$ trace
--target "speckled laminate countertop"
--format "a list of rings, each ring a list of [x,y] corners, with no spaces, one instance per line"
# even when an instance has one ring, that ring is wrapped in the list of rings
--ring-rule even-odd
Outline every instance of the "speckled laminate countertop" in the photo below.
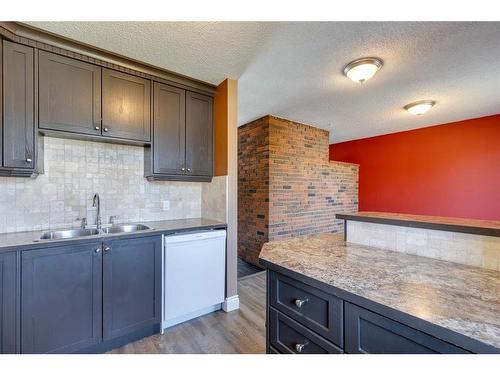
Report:
[[[488,270],[412,255],[358,245],[345,244],[340,234],[324,233],[316,235],[298,237],[294,239],[266,243],[260,254],[261,261],[282,267],[329,285],[397,310],[495,347],[500,349],[500,272]]]
[[[97,240],[101,240],[105,238],[113,238],[127,236],[131,237],[152,234],[162,234],[174,233],[178,231],[195,230],[209,229],[226,226],[225,223],[203,218],[193,218],[191,219],[168,220],[160,221],[141,221],[140,223],[147,225],[151,229],[130,233],[106,234],[101,234],[76,238],[71,239],[51,240],[39,240],[41,235],[46,231],[33,231],[8,233],[0,234],[0,252],[29,249],[53,245],[60,245],[77,242]]]

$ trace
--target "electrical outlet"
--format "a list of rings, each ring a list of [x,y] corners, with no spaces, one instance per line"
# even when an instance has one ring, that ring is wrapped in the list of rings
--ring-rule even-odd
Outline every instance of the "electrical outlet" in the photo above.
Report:
[[[170,208],[170,203],[167,199],[166,201],[163,201],[163,209],[164,211],[168,211]]]

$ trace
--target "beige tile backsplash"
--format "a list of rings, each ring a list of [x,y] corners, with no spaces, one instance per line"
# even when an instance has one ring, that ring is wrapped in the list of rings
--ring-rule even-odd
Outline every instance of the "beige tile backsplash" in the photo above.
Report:
[[[426,229],[353,221],[348,221],[347,228],[347,241],[353,243],[422,256],[500,271],[500,238],[495,237]]]
[[[227,195],[227,176],[218,176],[213,178],[212,183],[202,183],[202,217],[209,219],[217,220],[223,222],[227,222],[227,203],[226,199]]]
[[[0,177],[0,233],[70,227],[79,225],[75,220],[79,217],[87,217],[90,223],[94,223],[96,210],[92,207],[92,195],[97,192],[101,195],[101,209],[103,222],[107,222],[110,215],[118,215],[118,222],[163,220],[198,217],[202,215],[202,184],[194,182],[148,182],[143,176],[144,153],[143,147],[45,137],[45,173],[40,175],[35,179]],[[170,206],[168,210],[163,210],[163,203],[167,199]]]

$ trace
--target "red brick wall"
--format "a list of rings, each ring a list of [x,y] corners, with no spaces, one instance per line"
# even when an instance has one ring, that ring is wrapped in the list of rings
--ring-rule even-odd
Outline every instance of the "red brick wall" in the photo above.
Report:
[[[335,212],[357,211],[358,195],[358,165],[328,161],[328,131],[271,116],[267,116],[239,128],[238,247],[238,254],[246,260],[257,265],[261,245],[268,241],[321,232],[334,232],[343,230],[341,221],[335,219]]]
[[[267,201],[269,197],[269,129],[267,119],[262,118],[239,128],[238,133],[238,255],[249,261],[255,263],[261,247],[268,239],[269,206]]]

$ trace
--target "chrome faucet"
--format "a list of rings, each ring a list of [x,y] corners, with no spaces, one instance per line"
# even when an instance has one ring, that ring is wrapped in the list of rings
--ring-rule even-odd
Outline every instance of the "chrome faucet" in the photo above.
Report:
[[[100,232],[102,226],[100,212],[100,198],[98,193],[95,193],[93,199],[93,207],[96,207],[97,209],[96,217],[95,222],[98,231],[99,230]]]

